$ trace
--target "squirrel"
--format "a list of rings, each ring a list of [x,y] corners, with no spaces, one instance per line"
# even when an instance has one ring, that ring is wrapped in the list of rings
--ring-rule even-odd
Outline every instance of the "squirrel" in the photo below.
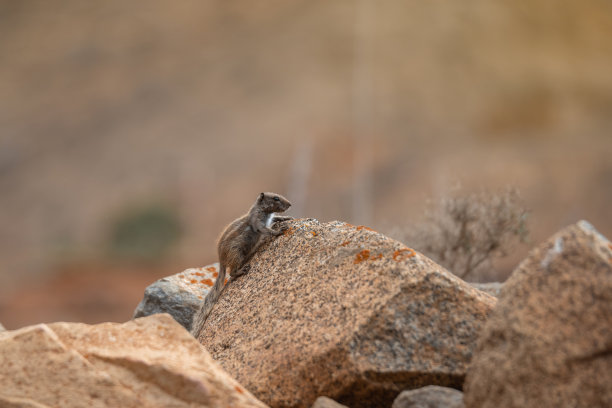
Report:
[[[284,212],[291,206],[290,202],[281,195],[268,192],[262,192],[250,209],[248,213],[230,223],[223,231],[217,244],[217,249],[220,266],[218,276],[211,290],[204,300],[200,309],[193,317],[191,333],[197,339],[205,322],[213,307],[216,303],[225,285],[226,270],[229,269],[230,279],[234,279],[248,272],[249,268],[247,263],[264,241],[264,237],[277,236],[283,233],[283,229],[276,230],[271,228],[272,224],[277,221],[286,221],[293,218],[288,216],[276,216],[275,212]]]

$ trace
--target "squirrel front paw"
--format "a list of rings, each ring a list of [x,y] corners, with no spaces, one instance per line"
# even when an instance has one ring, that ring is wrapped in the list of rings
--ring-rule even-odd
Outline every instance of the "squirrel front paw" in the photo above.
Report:
[[[278,232],[279,235],[290,229],[289,225],[283,224],[280,225],[279,224],[277,228]]]
[[[287,221],[294,220],[295,218],[291,216],[275,216],[273,220],[274,223],[277,223]]]

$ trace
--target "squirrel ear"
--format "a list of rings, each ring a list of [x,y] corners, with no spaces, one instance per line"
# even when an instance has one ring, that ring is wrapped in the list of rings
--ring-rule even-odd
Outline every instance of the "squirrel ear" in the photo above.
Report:
[[[264,199],[264,193],[262,193],[264,192],[260,193],[259,199],[260,201]]]

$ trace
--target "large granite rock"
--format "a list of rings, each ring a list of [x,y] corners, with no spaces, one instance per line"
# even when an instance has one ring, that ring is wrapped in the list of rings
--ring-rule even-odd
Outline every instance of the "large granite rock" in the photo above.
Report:
[[[419,389],[403,391],[393,402],[392,408],[464,408],[462,392],[451,388],[436,386],[427,386]]]
[[[168,315],[162,314],[132,321],[124,324],[106,323],[92,326],[78,323],[63,323],[43,324],[0,333],[0,407],[109,407],[135,408],[150,407],[266,407],[218,366],[200,344]]]
[[[168,313],[187,330],[191,329],[193,315],[200,307],[201,303],[210,290],[218,274],[219,263],[215,263],[201,268],[190,268],[182,272],[158,280],[145,289],[144,297],[135,310],[133,318],[143,317],[159,313]]]
[[[432,384],[461,388],[480,329],[496,302],[495,298],[475,289],[434,262],[400,243],[364,227],[338,222],[322,224],[313,219],[289,222],[289,230],[263,247],[252,260],[250,272],[228,285],[206,323],[199,340],[226,370],[260,399],[272,406],[295,407],[310,407],[318,396],[325,395],[351,407],[389,406],[401,390]]]
[[[487,322],[480,339],[478,350],[470,367],[465,389],[465,402],[467,407],[487,408],[526,407],[612,407],[612,244],[586,222],[582,221],[563,230],[532,251],[513,273],[503,286],[497,306]]]

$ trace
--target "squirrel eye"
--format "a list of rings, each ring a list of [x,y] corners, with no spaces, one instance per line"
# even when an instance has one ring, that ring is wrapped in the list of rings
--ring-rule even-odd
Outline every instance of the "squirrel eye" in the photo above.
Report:
[[[275,202],[276,201],[280,201],[279,197],[274,197]]]

